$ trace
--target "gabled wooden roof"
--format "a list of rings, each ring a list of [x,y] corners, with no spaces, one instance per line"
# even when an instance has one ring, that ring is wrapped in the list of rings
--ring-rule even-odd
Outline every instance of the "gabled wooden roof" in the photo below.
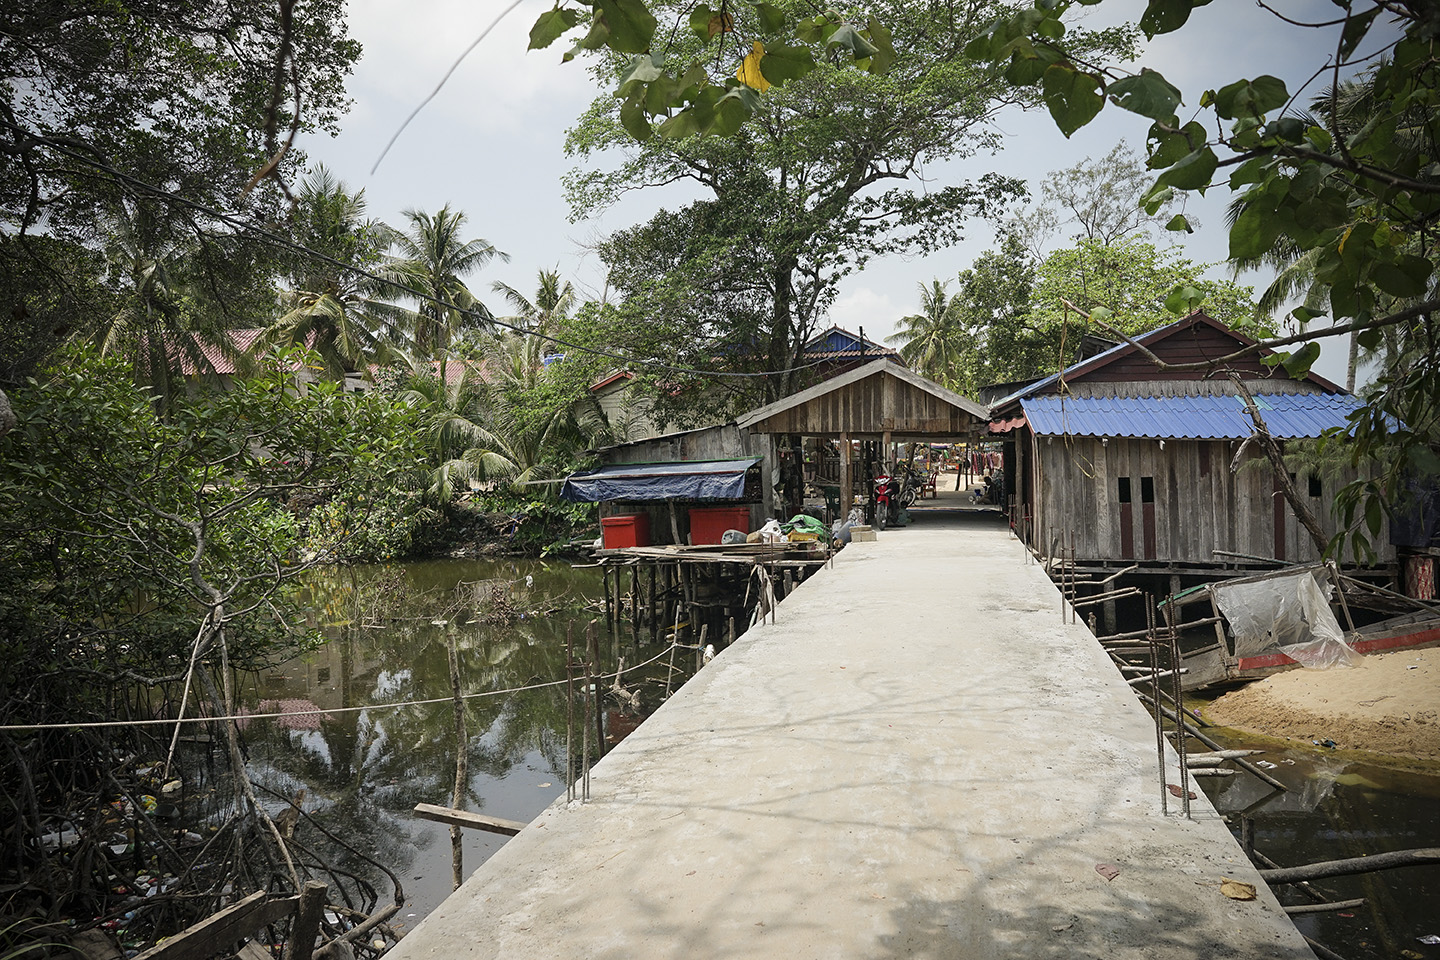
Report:
[[[897,436],[964,436],[986,419],[986,408],[883,357],[793,395],[757,409],[737,418],[737,424],[752,433],[789,433],[813,436],[879,436],[887,431]]]

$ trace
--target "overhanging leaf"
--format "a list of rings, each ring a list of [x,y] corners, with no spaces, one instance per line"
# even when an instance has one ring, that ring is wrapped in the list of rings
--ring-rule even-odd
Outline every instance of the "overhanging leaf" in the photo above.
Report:
[[[541,49],[547,47],[562,35],[577,24],[579,19],[579,12],[570,8],[556,8],[541,14],[530,30],[528,50]]]
[[[805,46],[776,44],[768,47],[759,62],[759,68],[764,79],[775,85],[783,85],[786,81],[802,77],[815,68],[815,62],[811,49]]]
[[[608,31],[607,45],[612,49],[624,53],[642,53],[648,49],[657,24],[644,0],[593,0],[596,19],[603,20]]]
[[[759,41],[754,41],[751,53],[745,57],[737,70],[737,79],[742,83],[752,88],[762,92],[768,89],[772,84],[763,74],[761,64],[766,55],[765,45]]]
[[[851,24],[846,23],[839,26],[831,35],[828,42],[828,46],[841,48],[849,51],[853,58],[857,60],[870,57],[878,51],[877,47],[862,36],[860,32]]]
[[[1189,234],[1194,232],[1187,218],[1181,214],[1176,214],[1166,225],[1166,230],[1179,232],[1179,230]]]
[[[1204,296],[1202,291],[1189,284],[1182,284],[1175,287],[1166,298],[1165,306],[1168,311],[1177,315],[1187,315],[1195,310],[1203,300]]]
[[[1110,84],[1107,91],[1117,105],[1126,110],[1159,121],[1167,121],[1174,117],[1176,107],[1181,103],[1181,93],[1160,74],[1147,68],[1142,68],[1140,74],[1120,79]]]
[[[1099,80],[1095,77],[1077,70],[1068,63],[1056,63],[1047,68],[1043,75],[1042,92],[1048,109],[1060,130],[1067,138],[1094,118],[1103,106],[1104,101]]]
[[[1158,179],[1157,183],[1183,190],[1198,190],[1203,192],[1208,185],[1219,163],[1212,150],[1207,146],[1189,154],[1164,172]]]
[[[1285,84],[1279,79],[1265,74],[1253,80],[1240,80],[1226,86],[1217,91],[1214,100],[1217,114],[1223,118],[1258,117],[1273,109],[1283,106],[1289,99]]]
[[[785,26],[785,14],[781,9],[769,3],[762,2],[753,4],[759,20],[761,31],[768,34],[778,33]]]

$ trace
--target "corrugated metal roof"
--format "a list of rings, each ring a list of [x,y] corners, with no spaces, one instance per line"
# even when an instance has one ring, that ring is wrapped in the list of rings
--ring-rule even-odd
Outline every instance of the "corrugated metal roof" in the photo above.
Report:
[[[1021,405],[1036,435],[1056,435],[1174,439],[1240,439],[1250,436],[1254,429],[1240,396],[1122,397],[1066,398],[1052,395],[1022,399]],[[1279,439],[1317,437],[1328,428],[1346,426],[1348,415],[1364,404],[1351,394],[1255,394],[1255,399],[1270,433]]]

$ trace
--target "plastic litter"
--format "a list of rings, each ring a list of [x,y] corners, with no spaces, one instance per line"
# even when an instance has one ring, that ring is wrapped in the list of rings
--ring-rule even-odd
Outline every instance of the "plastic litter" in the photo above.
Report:
[[[1418,937],[1419,942],[1431,945],[1440,945],[1440,935],[1430,934]]]

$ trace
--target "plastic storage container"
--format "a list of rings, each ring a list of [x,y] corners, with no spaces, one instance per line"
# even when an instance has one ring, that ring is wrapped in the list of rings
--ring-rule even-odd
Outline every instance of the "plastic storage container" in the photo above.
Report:
[[[604,549],[617,549],[627,547],[636,547],[651,546],[651,541],[648,514],[638,514],[607,517],[601,519],[603,543]]]
[[[694,507],[689,510],[690,539],[691,545],[710,544],[720,544],[725,531],[732,528],[749,534],[751,510],[748,505],[717,507]]]

